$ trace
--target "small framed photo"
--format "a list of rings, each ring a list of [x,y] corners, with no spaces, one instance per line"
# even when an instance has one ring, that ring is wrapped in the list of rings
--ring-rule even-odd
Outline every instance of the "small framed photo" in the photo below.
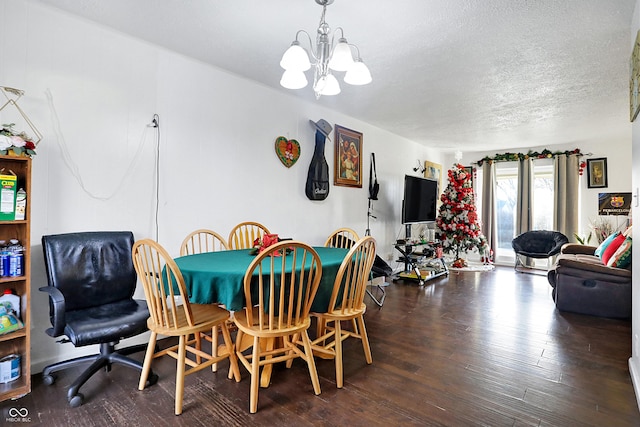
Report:
[[[594,159],[587,159],[587,172],[588,188],[607,188],[608,184],[607,179],[607,158],[596,158]]]
[[[430,179],[438,181],[439,191],[441,192],[443,191],[442,172],[442,166],[437,163],[424,160],[424,177]]]
[[[363,134],[359,132],[336,125],[335,130],[334,177],[334,185],[341,186],[357,187],[362,188],[362,144]]]

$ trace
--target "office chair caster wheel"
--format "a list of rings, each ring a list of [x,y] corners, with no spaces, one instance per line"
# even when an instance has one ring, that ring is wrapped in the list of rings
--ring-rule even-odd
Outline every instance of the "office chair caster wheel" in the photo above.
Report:
[[[55,377],[52,375],[43,375],[42,380],[44,385],[50,386],[50,385],[54,384],[55,380]]]
[[[150,374],[145,384],[145,388],[148,387],[149,387],[157,383],[159,377],[155,374]]]
[[[83,404],[84,396],[80,393],[78,393],[69,399],[69,403],[72,408],[76,408],[82,405]]]

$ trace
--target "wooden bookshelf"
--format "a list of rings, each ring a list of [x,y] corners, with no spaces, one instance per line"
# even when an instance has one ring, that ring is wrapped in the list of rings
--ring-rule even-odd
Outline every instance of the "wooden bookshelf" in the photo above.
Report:
[[[22,188],[27,192],[27,199],[25,220],[5,221],[0,221],[0,240],[18,239],[20,243],[24,248],[24,275],[16,277],[0,277],[0,294],[6,289],[12,289],[21,299],[21,319],[24,324],[24,328],[0,336],[0,358],[13,354],[20,355],[21,374],[19,378],[13,381],[5,383],[0,383],[0,401],[15,399],[30,393],[31,389],[31,363],[30,340],[31,320],[30,305],[31,301],[30,288],[31,267],[30,226],[31,219],[30,215],[31,197],[31,158],[0,155],[0,169],[11,170],[17,175],[17,189]]]

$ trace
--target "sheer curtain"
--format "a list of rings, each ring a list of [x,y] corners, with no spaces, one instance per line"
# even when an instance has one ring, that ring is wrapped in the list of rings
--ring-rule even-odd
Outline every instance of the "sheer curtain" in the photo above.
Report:
[[[555,157],[554,168],[554,229],[563,233],[570,239],[570,241],[574,239],[574,235],[578,230],[579,205],[578,201],[579,191],[579,176],[578,172],[579,156],[574,154],[568,155],[562,154]]]
[[[516,236],[532,229],[533,223],[533,204],[532,187],[534,182],[532,161],[531,157],[518,161],[518,181],[516,205],[516,223],[515,232]],[[533,266],[535,261],[527,256],[522,259],[524,265],[529,267]]]
[[[518,184],[516,208],[516,236],[526,231],[530,231],[533,223],[532,202],[533,202],[532,193],[532,186],[534,181],[533,174],[532,160],[530,159],[520,160],[518,164]]]
[[[483,187],[482,196],[482,224],[481,228],[483,233],[487,240],[488,245],[495,255],[497,252],[497,221],[495,207],[495,191],[496,185],[495,166],[494,162],[487,161],[483,163],[482,168]]]

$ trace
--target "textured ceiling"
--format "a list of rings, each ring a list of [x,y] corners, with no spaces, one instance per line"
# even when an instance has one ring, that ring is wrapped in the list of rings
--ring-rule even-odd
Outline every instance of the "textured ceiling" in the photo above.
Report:
[[[280,57],[293,40],[298,29],[304,29],[314,35],[322,9],[314,0],[172,0],[35,0],[67,11],[313,102],[318,103],[425,145],[451,150],[476,151],[595,141],[604,142],[629,135],[628,104],[628,63],[630,55],[630,28],[635,0],[396,0],[337,0],[327,8],[326,21],[333,28],[342,27],[349,42],[357,45],[373,76],[373,83],[366,86],[350,86],[341,82],[342,94],[316,101],[310,87],[293,92],[280,87]]]

